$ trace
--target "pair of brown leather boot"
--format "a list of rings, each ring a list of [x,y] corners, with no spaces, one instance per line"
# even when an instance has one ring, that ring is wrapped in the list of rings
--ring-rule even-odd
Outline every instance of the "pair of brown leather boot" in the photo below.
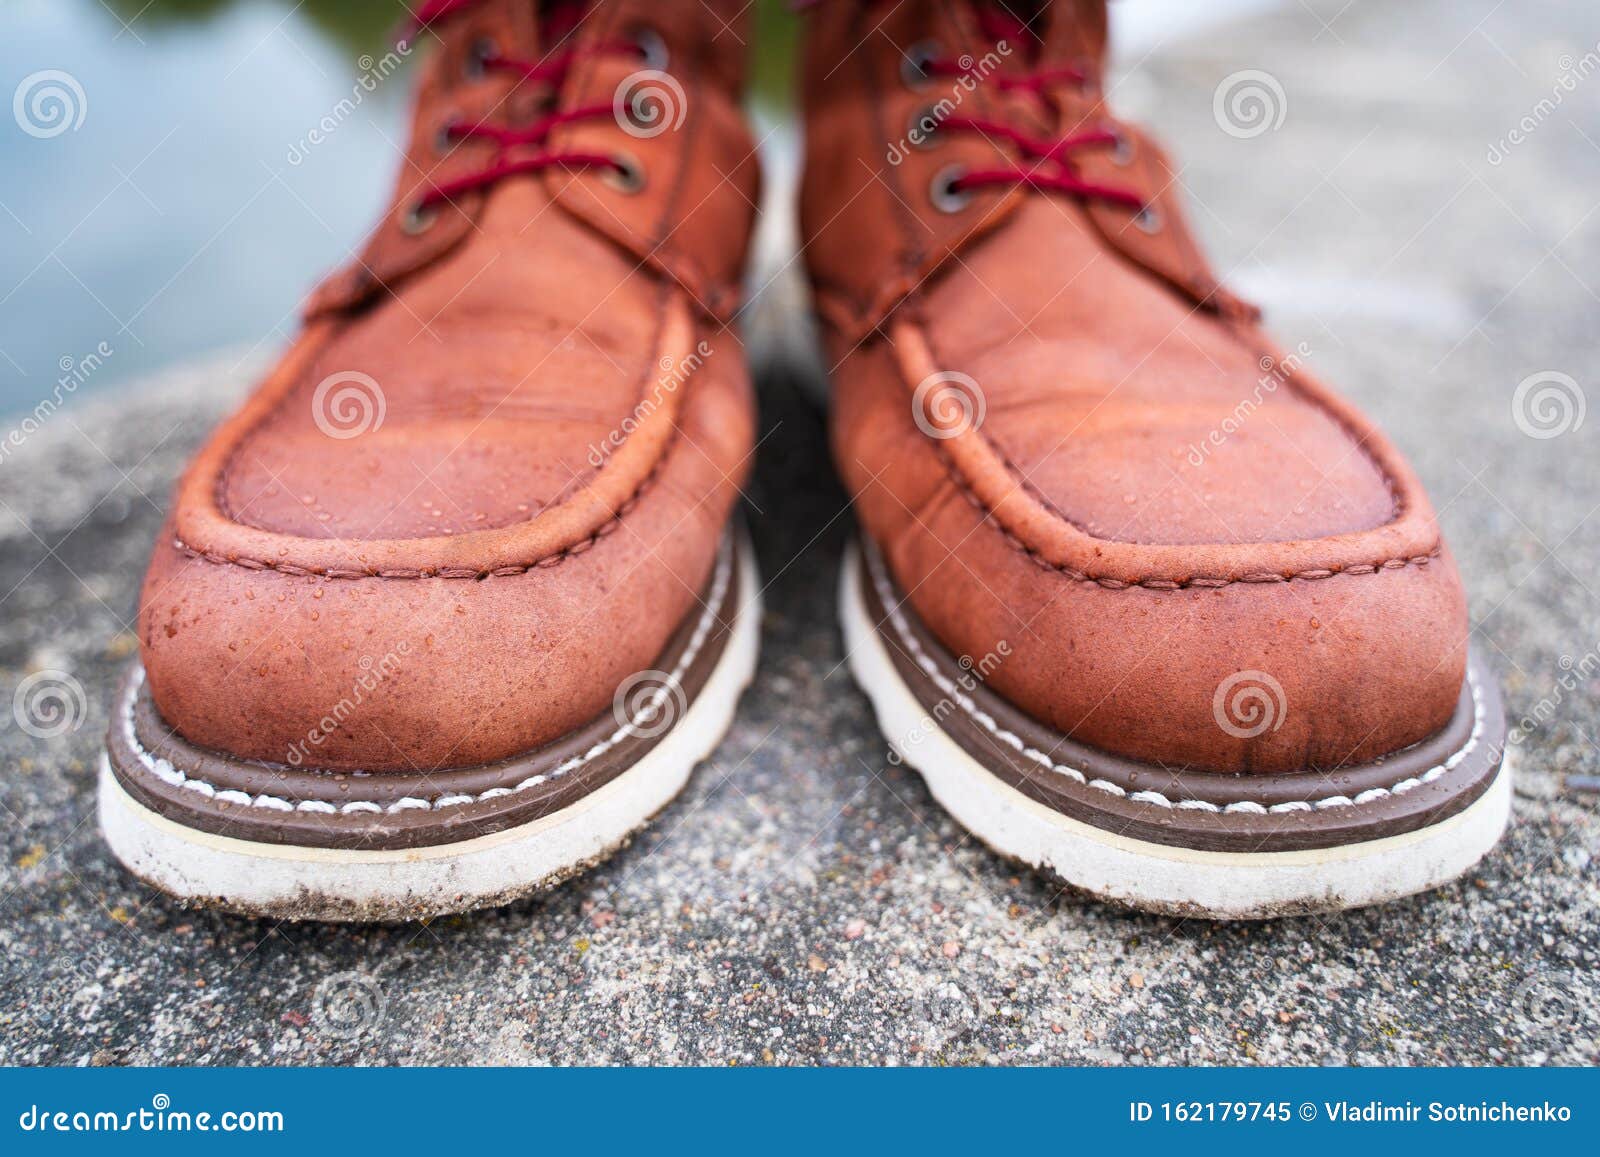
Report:
[[[504,901],[598,862],[669,802],[727,728],[756,663],[760,585],[733,513],[754,450],[754,403],[733,321],[759,187],[755,148],[740,111],[746,36],[743,0],[430,0],[410,34],[431,43],[397,197],[358,259],[313,293],[304,333],[265,384],[201,451],[182,481],[142,590],[141,659],[116,706],[101,794],[101,824],[114,851],[139,877],[176,896],[279,917],[413,918]],[[989,845],[1100,896],[1151,909],[1240,918],[1348,906],[1410,893],[1456,877],[1495,843],[1508,813],[1501,712],[1492,682],[1470,653],[1463,589],[1419,482],[1388,440],[1261,334],[1254,310],[1221,288],[1185,225],[1165,155],[1104,105],[1105,1],[817,0],[807,18],[803,247],[833,372],[833,447],[863,530],[841,585],[846,649],[898,758],[919,768],[939,800]]]

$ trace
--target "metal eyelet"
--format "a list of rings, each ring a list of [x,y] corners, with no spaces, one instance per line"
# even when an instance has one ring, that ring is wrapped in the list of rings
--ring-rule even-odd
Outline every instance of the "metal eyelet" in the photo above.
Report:
[[[1164,225],[1164,218],[1159,209],[1152,205],[1147,204],[1133,217],[1133,224],[1143,232],[1147,234],[1153,234],[1159,231]]]
[[[601,180],[611,187],[625,194],[636,194],[645,187],[646,179],[642,165],[636,157],[624,152],[613,154],[612,165],[602,173]]]
[[[418,236],[430,229],[438,219],[438,214],[433,206],[417,203],[408,208],[401,217],[399,222],[402,232],[409,236]]]
[[[931,76],[927,70],[927,65],[941,54],[940,46],[935,41],[925,41],[912,45],[903,55],[901,61],[901,80],[908,88],[917,89],[929,83]]]
[[[934,207],[943,213],[952,214],[959,212],[966,208],[972,200],[974,194],[969,190],[962,190],[954,187],[966,171],[962,165],[949,165],[940,170],[932,179],[929,192],[930,200]]]
[[[659,95],[659,90],[640,87],[626,94],[622,88],[618,90],[619,97],[626,96],[616,107],[617,115],[628,123],[618,123],[631,136],[645,140],[664,131],[672,126],[671,116],[674,106],[652,100],[652,96]],[[631,131],[629,126],[640,131]]]
[[[1115,137],[1115,142],[1111,158],[1114,164],[1120,167],[1126,167],[1133,162],[1136,152],[1134,142],[1125,130],[1111,125],[1108,129]]]
[[[670,51],[663,37],[654,29],[647,26],[641,26],[632,32],[630,38],[638,48],[645,68],[660,71],[665,71],[670,60]]]
[[[482,80],[487,72],[487,62],[500,56],[498,45],[491,37],[479,37],[473,41],[469,48],[463,72],[468,81],[474,82]]]
[[[932,148],[935,144],[934,137],[942,123],[935,106],[927,106],[916,111],[909,120],[906,131],[906,138],[913,147],[924,150]]]

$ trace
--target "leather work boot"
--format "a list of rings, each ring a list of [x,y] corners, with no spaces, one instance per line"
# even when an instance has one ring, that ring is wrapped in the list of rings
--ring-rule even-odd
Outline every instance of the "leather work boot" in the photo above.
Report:
[[[1017,0],[819,0],[808,19],[802,232],[834,378],[833,447],[864,535],[842,581],[843,620],[851,663],[899,759],[917,767],[942,805],[990,846],[1102,898],[1173,913],[1244,919],[1363,905],[1427,889],[1460,875],[1497,841],[1509,812],[1502,709],[1487,670],[1470,652],[1464,592],[1426,494],[1390,440],[1307,371],[1311,350],[1281,351],[1262,334],[1255,311],[1220,287],[1185,223],[1173,169],[1151,137],[1108,111],[1101,88],[1107,24],[1104,0],[1017,5]]]
[[[670,801],[723,734],[755,663],[759,615],[751,559],[731,521],[754,441],[753,400],[739,343],[730,331],[759,177],[739,106],[743,69],[738,0],[546,2],[531,0],[434,0],[415,5],[420,84],[408,153],[392,205],[357,259],[314,291],[303,333],[261,387],[200,451],[180,483],[143,587],[139,618],[141,657],[114,711],[99,807],[109,845],[136,876],[177,897],[280,918],[410,919],[505,901],[599,862]]]

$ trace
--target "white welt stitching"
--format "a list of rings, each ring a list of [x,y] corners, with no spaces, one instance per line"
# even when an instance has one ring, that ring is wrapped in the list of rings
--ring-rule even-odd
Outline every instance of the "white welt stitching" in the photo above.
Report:
[[[1046,753],[1028,746],[1018,735],[1000,727],[994,717],[980,709],[974,700],[942,674],[910,628],[881,559],[874,549],[862,549],[876,592],[899,637],[923,672],[964,712],[985,731],[1045,769],[1092,788],[1134,801],[1162,807],[1218,813],[1276,814],[1363,805],[1431,783],[1459,765],[1479,744],[1485,724],[1481,690],[1469,664],[1467,678],[1474,714],[1474,724],[1466,744],[1440,764],[1388,787],[1369,788],[1352,799],[1342,794],[1312,801],[1292,801],[1268,805],[1252,801],[1237,801],[1224,805],[1197,799],[1174,800],[1157,791],[1143,790],[1130,794],[1123,787],[1100,778],[1090,780],[1080,769],[1057,763]]]
[[[135,726],[135,703],[145,675],[141,666],[131,679],[121,717],[124,739],[146,771],[168,784],[226,802],[280,811],[297,811],[327,814],[379,813],[437,809],[484,801],[526,790],[562,776],[594,760],[635,730],[639,720],[658,710],[666,697],[681,686],[681,680],[711,633],[727,594],[732,570],[731,535],[725,537],[718,554],[711,595],[677,664],[666,680],[622,726],[581,755],[570,758],[549,772],[533,776],[510,788],[492,788],[476,795],[448,794],[432,800],[407,797],[386,806],[366,800],[340,803],[312,798],[295,802],[264,794],[253,797],[243,791],[218,789],[215,785],[188,775],[166,759],[154,755],[141,744]]]

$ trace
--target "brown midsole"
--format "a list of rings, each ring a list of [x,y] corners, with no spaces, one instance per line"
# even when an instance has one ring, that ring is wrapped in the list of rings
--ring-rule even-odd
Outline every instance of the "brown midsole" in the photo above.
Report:
[[[983,768],[1033,800],[1064,815],[1133,839],[1206,851],[1269,852],[1334,847],[1401,834],[1433,825],[1465,809],[1489,789],[1500,767],[1505,738],[1504,715],[1497,689],[1476,654],[1469,656],[1469,676],[1450,722],[1431,738],[1374,762],[1326,771],[1233,774],[1181,769],[1139,762],[1084,745],[1030,717],[983,684],[972,668],[959,664],[922,623],[889,577],[875,545],[865,542],[859,593],[898,673],[935,725]],[[916,661],[919,656],[933,666],[932,674]]]
[[[118,694],[107,744],[110,766],[118,781],[138,803],[185,826],[246,841],[338,849],[387,849],[421,847],[463,841],[529,823],[574,804],[633,766],[670,732],[670,726],[644,726],[619,734],[619,720],[610,707],[579,729],[536,750],[504,761],[417,774],[336,772],[239,759],[190,744],[161,718],[136,667]],[[723,554],[706,587],[658,660],[660,672],[678,671],[680,692],[662,707],[678,719],[704,688],[727,645],[737,608],[739,553],[725,540]],[[147,761],[163,761],[202,789],[154,772]],[[131,710],[131,742],[125,713]]]

